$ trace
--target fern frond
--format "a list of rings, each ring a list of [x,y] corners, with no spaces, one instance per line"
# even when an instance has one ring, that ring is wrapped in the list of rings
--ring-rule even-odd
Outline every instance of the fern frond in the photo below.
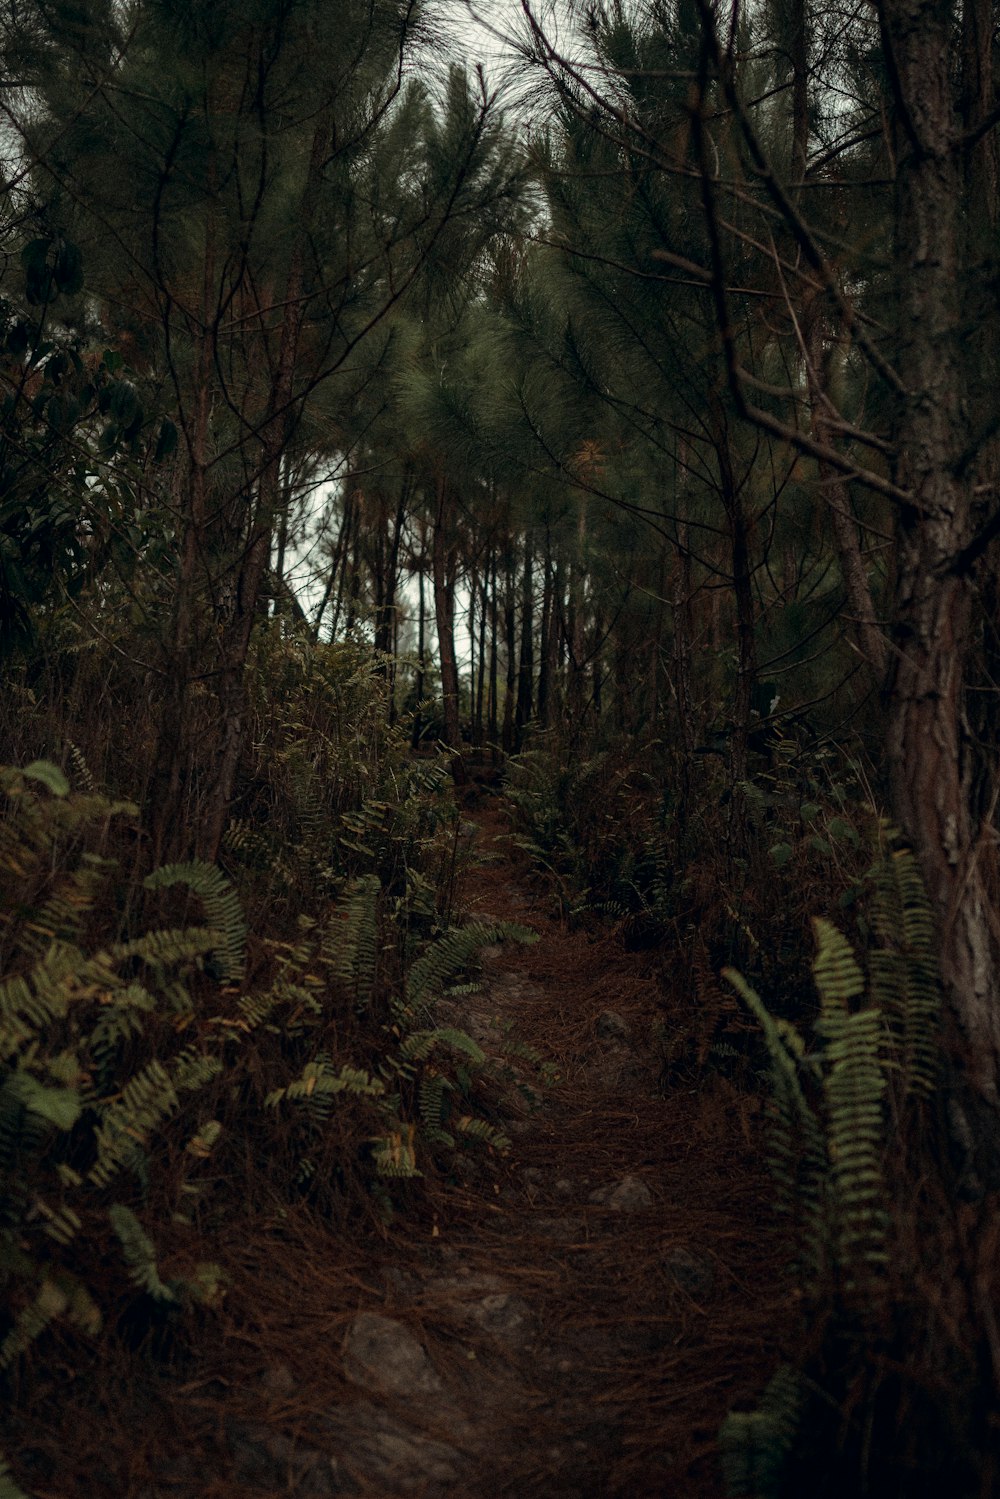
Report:
[[[0,1453],[0,1499],[29,1499],[28,1495],[15,1481],[9,1465],[4,1457]]]
[[[87,1178],[97,1186],[106,1186],[117,1172],[125,1166],[136,1169],[141,1166],[149,1137],[160,1122],[178,1107],[178,1098],[173,1082],[161,1063],[155,1059],[126,1083],[117,1098],[104,1104],[100,1112],[100,1123],[95,1133],[97,1156]]]
[[[158,968],[173,968],[192,963],[219,949],[220,933],[208,928],[186,927],[177,929],[157,929],[130,940],[114,944],[109,950],[108,956],[117,963],[135,959]]]
[[[175,1304],[178,1299],[175,1290],[161,1279],[157,1265],[155,1245],[145,1232],[135,1215],[126,1205],[113,1204],[108,1211],[111,1224],[120,1242],[131,1282],[158,1302]]]
[[[482,948],[508,941],[529,945],[538,940],[538,935],[529,929],[511,922],[488,923],[475,921],[462,927],[454,928],[432,942],[411,967],[407,983],[407,1001],[410,1006],[427,1003],[441,993],[451,980],[458,976],[474,962]]]
[[[64,1271],[54,1271],[43,1278],[33,1301],[20,1311],[0,1347],[0,1370],[10,1368],[25,1351],[56,1321],[65,1320],[91,1334],[97,1333],[101,1324],[100,1312],[89,1293],[76,1278]]]
[[[95,779],[81,750],[72,740],[66,740],[66,746],[67,752],[79,784],[87,794],[95,794],[97,790]]]
[[[415,1128],[411,1123],[384,1136],[373,1137],[370,1142],[377,1175],[382,1178],[408,1179],[423,1175],[416,1165]]]
[[[222,979],[231,982],[239,981],[243,975],[246,953],[247,928],[239,897],[231,882],[216,866],[199,861],[164,866],[150,874],[144,882],[145,889],[156,890],[183,884],[200,899],[209,928],[220,935],[221,945],[214,953],[216,966]]]
[[[453,1086],[442,1073],[425,1072],[420,1081],[419,1088],[419,1106],[421,1119],[426,1129],[434,1133],[442,1132],[444,1123],[446,1095]]]
[[[350,883],[334,913],[334,918],[323,933],[320,951],[322,959],[334,980],[348,992],[359,1009],[365,1009],[370,1003],[376,986],[378,949],[378,905],[382,887],[376,875],[366,875]]]
[[[365,1071],[345,1065],[335,1072],[330,1058],[322,1056],[305,1065],[299,1078],[286,1086],[271,1091],[265,1098],[265,1107],[275,1108],[285,1100],[303,1109],[314,1126],[321,1126],[329,1116],[335,1099],[342,1094],[358,1097],[377,1097],[384,1094],[384,1086],[380,1080],[374,1079]]]
[[[501,1154],[506,1153],[510,1148],[510,1139],[502,1130],[483,1119],[470,1116],[463,1116],[454,1122],[453,1128],[456,1134],[467,1140],[491,1147]]]
[[[443,1046],[466,1057],[479,1067],[484,1064],[486,1057],[481,1047],[465,1032],[455,1027],[441,1027],[414,1032],[405,1037],[399,1048],[400,1057],[406,1062],[424,1062],[438,1046]]]
[[[845,1010],[849,1003],[864,993],[866,981],[850,944],[837,927],[823,918],[814,918],[812,923],[818,948],[813,967],[814,976],[824,1013],[837,1007]]]
[[[222,1061],[217,1057],[200,1052],[195,1046],[191,1045],[181,1050],[173,1059],[171,1064],[173,1084],[177,1091],[197,1091],[220,1074],[223,1069]]]
[[[156,1009],[156,1000],[141,984],[132,983],[113,991],[108,1002],[102,1009],[90,1036],[89,1047],[95,1074],[99,1087],[106,1081],[125,1041],[142,1034],[144,1027],[144,1018]]]
[[[872,998],[883,1012],[896,1049],[905,1097],[928,1097],[940,1077],[939,1036],[941,989],[933,915],[913,852],[905,846],[887,850],[872,872],[876,891],[873,906],[873,924],[882,944],[869,955]],[[896,835],[888,828],[885,836],[891,841]]]
[[[803,1402],[802,1379],[798,1371],[786,1364],[771,1379],[756,1410],[746,1413],[731,1413],[721,1426],[719,1444],[726,1492],[730,1499],[781,1499],[784,1471],[798,1430]]]
[[[804,1042],[792,1026],[773,1017],[755,991],[735,969],[725,968],[721,976],[734,987],[762,1029],[771,1064],[771,1139],[770,1164],[778,1195],[777,1210],[788,1217],[796,1237],[799,1257],[806,1281],[812,1288],[822,1280],[828,1255],[827,1197],[828,1159],[826,1140],[822,1124],[802,1089],[801,1070],[806,1064]]]
[[[833,1202],[833,1216],[837,1237],[837,1255],[848,1291],[856,1290],[860,1279],[870,1283],[870,1272],[881,1272],[888,1263],[886,1189],[882,1160],[884,1148],[884,1122],[882,1100],[885,1089],[885,1077],[879,1054],[883,1030],[878,1009],[869,1009],[844,1018],[829,1034],[824,1082]],[[817,1027],[826,1029],[821,1019]]]

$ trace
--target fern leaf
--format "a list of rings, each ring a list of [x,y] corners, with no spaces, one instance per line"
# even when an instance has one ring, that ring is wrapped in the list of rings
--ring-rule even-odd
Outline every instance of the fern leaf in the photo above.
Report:
[[[813,966],[814,977],[824,1011],[835,1006],[844,1007],[865,992],[865,979],[849,942],[835,925],[822,918],[814,918],[813,923],[818,949]]]
[[[370,1142],[378,1176],[384,1178],[408,1179],[423,1175],[416,1165],[415,1128],[412,1124],[380,1137],[373,1137]]]
[[[727,1495],[732,1499],[779,1499],[783,1491],[783,1475],[799,1426],[803,1401],[801,1376],[796,1369],[785,1364],[771,1379],[756,1410],[748,1413],[730,1413],[720,1431],[719,1444]]]
[[[0,1499],[29,1499],[28,1495],[16,1482],[5,1458],[0,1454]]]
[[[433,1029],[413,1032],[404,1039],[399,1048],[400,1056],[405,1061],[424,1062],[438,1046],[444,1046],[467,1057],[479,1067],[485,1063],[486,1057],[481,1047],[465,1031],[452,1027],[441,1027]]]
[[[213,953],[220,978],[231,983],[242,979],[245,963],[247,931],[243,910],[236,890],[226,876],[215,866],[199,861],[192,861],[187,863],[164,866],[150,874],[144,882],[145,888],[155,891],[182,883],[200,899],[209,927],[220,935],[222,945]]]
[[[410,1006],[428,1002],[442,992],[446,985],[474,962],[482,948],[507,941],[528,945],[538,940],[537,934],[526,928],[510,922],[485,923],[476,921],[450,931],[432,942],[421,956],[411,967],[407,983],[407,1001]]]
[[[140,1170],[145,1157],[145,1145],[158,1124],[179,1106],[173,1082],[161,1063],[155,1060],[126,1082],[117,1098],[103,1105],[100,1110],[100,1123],[95,1134],[97,1157],[89,1173],[89,1180],[99,1186],[106,1186],[117,1172],[125,1166]]]
[[[176,1303],[178,1299],[173,1288],[161,1279],[157,1265],[155,1247],[152,1241],[146,1234],[134,1213],[126,1205],[114,1204],[108,1210],[112,1226],[122,1246],[123,1255],[133,1284],[159,1302]]]

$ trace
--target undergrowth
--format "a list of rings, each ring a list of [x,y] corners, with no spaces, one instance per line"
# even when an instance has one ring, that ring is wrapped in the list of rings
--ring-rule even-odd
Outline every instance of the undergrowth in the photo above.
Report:
[[[402,735],[386,728],[382,682],[360,651],[284,641],[261,646],[261,672],[281,666],[269,713],[248,749],[222,868],[190,862],[149,870],[141,811],[132,799],[101,787],[74,725],[64,724],[54,757],[0,770],[0,1311],[0,1378],[23,1380],[57,1336],[66,1360],[123,1340],[155,1359],[181,1360],[225,1302],[228,1279],[210,1248],[224,1226],[300,1203],[346,1231],[376,1229],[417,1207],[427,1178],[449,1179],[457,1152],[489,1160],[507,1149],[505,1101],[516,1076],[508,1059],[488,1053],[457,1024],[440,1024],[436,1008],[475,989],[481,947],[534,938],[512,923],[455,921],[454,890],[464,845],[441,765],[407,758]]]

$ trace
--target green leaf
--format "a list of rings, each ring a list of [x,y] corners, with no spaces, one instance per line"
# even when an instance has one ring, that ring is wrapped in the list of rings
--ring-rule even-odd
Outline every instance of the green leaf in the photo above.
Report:
[[[793,848],[791,844],[786,842],[780,842],[769,848],[769,856],[777,868],[782,868],[786,866],[792,857],[793,853]]]
[[[78,1092],[74,1089],[47,1087],[39,1082],[27,1072],[17,1071],[9,1077],[6,1087],[28,1111],[43,1118],[63,1131],[69,1131],[77,1121],[83,1109]]]
[[[855,848],[859,847],[860,839],[855,828],[843,818],[835,817],[829,823],[827,829],[828,836],[832,839],[845,841]]]
[[[55,796],[64,797],[68,795],[70,790],[69,782],[60,768],[51,762],[39,760],[32,762],[22,770],[23,777],[39,782]]]

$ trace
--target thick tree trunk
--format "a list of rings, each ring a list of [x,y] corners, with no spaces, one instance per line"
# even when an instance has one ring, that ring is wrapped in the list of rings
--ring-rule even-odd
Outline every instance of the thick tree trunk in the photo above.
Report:
[[[209,550],[208,445],[215,344],[212,311],[216,294],[216,230],[214,210],[210,207],[206,224],[202,282],[202,322],[197,349],[195,394],[189,421],[185,427],[187,454],[187,493],[177,495],[183,526],[170,637],[165,657],[165,689],[159,715],[153,777],[150,792],[150,818],[154,863],[185,855],[184,836],[189,820],[185,780],[192,754],[191,691],[199,657],[199,618],[205,611],[205,561]]]
[[[968,1126],[955,1131],[969,1145],[968,1182],[1000,1187],[1000,947],[992,891],[987,886],[983,845],[993,834],[976,809],[979,752],[968,740],[964,699],[977,600],[971,569],[961,559],[974,534],[972,478],[962,478],[961,456],[969,440],[962,352],[960,293],[963,173],[953,114],[949,17],[945,10],[919,0],[886,0],[882,21],[895,63],[905,123],[901,133],[896,192],[896,282],[899,298],[899,367],[906,371],[907,393],[898,402],[895,434],[900,455],[895,480],[912,492],[913,502],[899,513],[892,659],[888,687],[888,749],[894,814],[913,843],[940,925],[940,955],[959,1081],[952,1102]],[[995,791],[995,765],[986,772]]]

